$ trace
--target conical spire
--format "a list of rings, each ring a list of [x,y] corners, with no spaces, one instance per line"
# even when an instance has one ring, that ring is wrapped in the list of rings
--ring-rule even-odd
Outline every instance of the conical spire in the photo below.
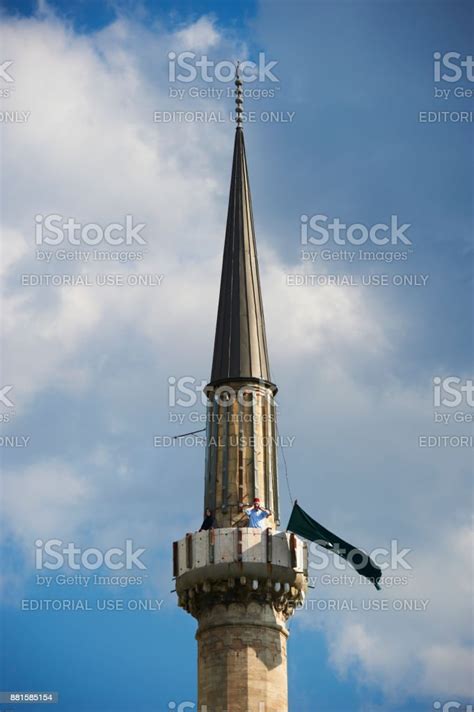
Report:
[[[271,382],[267,350],[264,318],[257,257],[254,227],[242,122],[242,86],[237,67],[236,76],[236,129],[227,222],[212,370],[211,383],[233,380],[254,380]]]

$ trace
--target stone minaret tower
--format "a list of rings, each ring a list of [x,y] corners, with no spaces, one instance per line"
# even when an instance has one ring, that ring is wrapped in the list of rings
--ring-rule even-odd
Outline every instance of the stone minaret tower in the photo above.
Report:
[[[198,620],[198,712],[288,712],[286,645],[288,636],[286,622],[304,598],[307,582],[307,554],[305,544],[293,534],[278,531],[279,509],[274,398],[277,388],[271,381],[242,123],[242,84],[237,71],[236,82],[237,122],[211,381],[207,387],[208,415],[204,507],[212,510],[216,520],[216,529],[188,535],[173,545],[173,566],[179,604]],[[241,503],[250,503],[256,496],[271,513],[264,529],[250,528]]]

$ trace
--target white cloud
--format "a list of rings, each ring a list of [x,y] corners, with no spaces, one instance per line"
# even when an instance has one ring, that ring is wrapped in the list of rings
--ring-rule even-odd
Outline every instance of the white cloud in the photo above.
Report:
[[[32,111],[28,126],[5,126],[4,172],[9,176],[4,217],[7,240],[3,258],[5,330],[4,381],[14,384],[19,415],[39,417],[35,398],[51,389],[77,398],[92,390],[97,396],[91,408],[100,414],[104,437],[122,435],[133,425],[130,414],[133,387],[142,382],[139,398],[156,402],[159,397],[143,379],[139,355],[152,351],[157,382],[165,383],[169,373],[197,373],[210,353],[215,315],[232,143],[230,125],[153,124],[153,111],[179,107],[169,99],[165,66],[168,50],[187,47],[204,51],[218,46],[226,57],[245,56],[235,42],[217,30],[212,19],[205,17],[175,33],[151,32],[122,18],[94,36],[77,36],[49,13],[44,19],[8,20],[4,55],[14,58],[15,93],[11,107]],[[326,630],[333,665],[341,672],[355,666],[363,679],[391,694],[465,694],[467,683],[466,582],[461,573],[469,570],[463,502],[465,468],[458,454],[420,452],[415,436],[429,426],[429,397],[422,383],[417,393],[402,386],[390,361],[400,349],[400,323],[416,331],[410,316],[369,300],[363,288],[287,288],[285,274],[304,271],[270,250],[263,234],[258,237],[271,354],[287,411],[282,416],[297,435],[298,452],[287,453],[290,467],[301,457],[302,474],[297,485],[309,498],[315,490],[314,470],[318,470],[318,507],[332,497],[332,515],[366,540],[403,522],[417,561],[415,576],[403,595],[430,599],[427,615],[368,614],[317,620]],[[8,470],[5,481],[8,532],[24,548],[37,536],[73,535],[86,526],[102,541],[116,542],[126,532],[164,549],[181,528],[158,493],[188,491],[189,474],[176,458],[171,467],[161,459],[158,484],[107,445],[93,446],[72,466],[59,442],[57,457],[38,456],[36,464]],[[34,215],[55,213],[105,225],[132,213],[136,222],[146,222],[146,256],[138,264],[41,263],[35,259]],[[160,288],[18,288],[22,272],[108,273],[136,272],[165,274]],[[125,360],[137,354],[135,369],[112,376],[108,367],[115,346]],[[185,100],[179,109],[225,108],[214,100]],[[440,532],[436,548],[429,548],[448,502],[453,516]],[[361,516],[366,502],[382,514],[372,526]],[[183,517],[198,517],[200,503],[183,502]],[[143,404],[141,427],[146,431],[148,411]],[[381,594],[393,600],[394,591]]]
[[[420,517],[418,524],[422,529],[398,541],[400,550],[408,545],[411,551],[406,558],[412,569],[389,569],[382,574],[389,577],[407,577],[406,581],[394,586],[383,585],[380,592],[361,584],[324,585],[321,580],[317,581],[315,590],[309,590],[312,599],[349,600],[356,610],[349,612],[308,611],[302,614],[302,621],[326,631],[331,661],[343,678],[353,671],[361,683],[382,688],[390,705],[386,709],[396,709],[409,695],[444,699],[468,699],[472,691],[472,664],[471,631],[465,627],[471,616],[471,585],[473,533],[469,527],[456,525],[456,512],[445,498],[446,511],[452,511],[452,519],[443,521],[424,491],[423,498],[427,516]],[[452,483],[434,479],[432,486],[441,498],[452,487]],[[359,516],[369,517],[363,502],[351,504]],[[332,568],[321,572],[313,570],[312,574],[342,575]],[[431,533],[423,529],[425,524],[437,528],[434,543]],[[366,608],[385,601],[386,610]],[[403,490],[407,485],[406,479],[402,476],[396,486]],[[338,529],[342,536],[349,525],[340,523]],[[373,541],[374,547],[387,542]],[[417,498],[416,486],[411,486]]]
[[[3,474],[2,493],[3,518],[8,532],[32,556],[34,540],[58,537],[58,532],[65,539],[77,532],[78,526],[87,519],[87,511],[94,495],[93,482],[85,476],[74,471],[70,465],[59,460],[49,460],[25,467],[22,471],[8,471]]]
[[[194,23],[175,33],[178,45],[184,49],[201,50],[208,50],[217,46],[220,41],[220,37],[219,33],[215,28],[214,20],[210,17],[204,16]]]
[[[427,694],[439,693],[440,698],[444,695],[456,695],[466,699],[471,699],[472,693],[473,663],[474,663],[472,651],[467,645],[445,643],[431,646],[426,650],[422,651],[421,657],[423,665],[420,687]]]

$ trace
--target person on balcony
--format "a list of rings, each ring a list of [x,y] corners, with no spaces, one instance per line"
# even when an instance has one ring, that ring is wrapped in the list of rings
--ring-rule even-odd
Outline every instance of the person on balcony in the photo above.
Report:
[[[203,522],[199,531],[204,531],[208,530],[213,529],[217,526],[216,525],[215,519],[212,512],[208,507],[205,511],[205,514]]]
[[[260,498],[254,498],[253,502],[253,506],[247,509],[243,509],[243,512],[247,515],[248,519],[248,527],[253,528],[266,529],[264,522],[267,517],[271,516],[272,512],[260,505]],[[248,503],[246,504],[242,503],[241,506],[244,507],[246,506],[249,507]]]

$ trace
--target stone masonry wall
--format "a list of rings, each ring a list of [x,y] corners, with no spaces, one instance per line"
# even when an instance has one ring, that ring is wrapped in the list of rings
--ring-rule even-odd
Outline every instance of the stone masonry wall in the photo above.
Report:
[[[198,641],[198,710],[204,709],[208,712],[287,712],[287,664],[286,643],[288,635],[283,616],[274,610],[271,604],[252,603],[247,606],[234,603],[229,606],[217,605],[200,616],[196,637]]]

